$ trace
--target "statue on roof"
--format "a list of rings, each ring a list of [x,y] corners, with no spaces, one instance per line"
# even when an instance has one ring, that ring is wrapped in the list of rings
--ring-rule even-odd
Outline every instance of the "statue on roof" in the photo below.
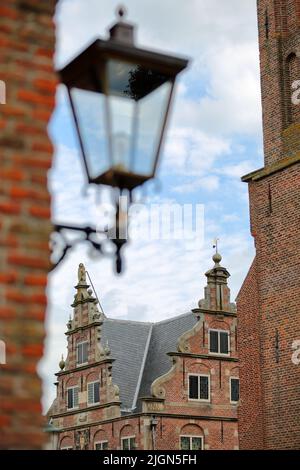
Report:
[[[83,263],[80,263],[78,269],[78,283],[81,284],[86,284],[86,271]]]

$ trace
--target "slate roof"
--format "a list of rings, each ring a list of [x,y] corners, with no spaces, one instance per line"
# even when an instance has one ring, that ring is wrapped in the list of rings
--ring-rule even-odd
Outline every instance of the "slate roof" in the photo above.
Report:
[[[167,355],[168,352],[176,352],[178,339],[185,332],[191,329],[197,322],[195,315],[191,312],[156,323],[150,323],[104,318],[102,329],[102,344],[108,343],[111,350],[111,356],[115,359],[112,370],[112,376],[113,382],[119,386],[120,390],[121,407],[124,412],[137,412],[140,406],[139,398],[147,396],[150,396],[150,388],[153,381],[158,377],[166,373],[171,367],[171,363],[170,359]]]

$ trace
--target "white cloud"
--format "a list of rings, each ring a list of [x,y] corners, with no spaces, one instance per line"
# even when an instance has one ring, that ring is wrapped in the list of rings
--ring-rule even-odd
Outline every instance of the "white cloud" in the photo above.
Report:
[[[190,128],[178,128],[171,131],[168,136],[162,164],[162,169],[166,168],[166,171],[183,174],[186,176],[200,176],[205,174],[212,169],[216,159],[221,156],[229,154],[231,149],[231,143],[229,139],[220,138],[208,135],[199,130]]]

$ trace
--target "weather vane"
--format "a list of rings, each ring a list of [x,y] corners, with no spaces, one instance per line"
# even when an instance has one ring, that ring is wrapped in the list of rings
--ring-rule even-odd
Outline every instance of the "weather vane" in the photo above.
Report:
[[[213,242],[213,247],[216,251],[217,254],[218,252],[218,244],[219,238],[215,238]]]

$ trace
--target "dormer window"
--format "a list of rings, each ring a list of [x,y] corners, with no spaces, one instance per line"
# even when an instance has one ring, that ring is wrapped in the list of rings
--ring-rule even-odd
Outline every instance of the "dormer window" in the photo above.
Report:
[[[215,330],[211,329],[210,331],[209,329],[209,353],[212,354],[225,355],[229,355],[230,348],[229,347],[229,340],[230,336],[228,331],[220,330]]]
[[[76,350],[77,360],[76,359],[77,365],[83,365],[88,363],[88,343],[86,340],[85,342],[81,342],[77,344]]]

